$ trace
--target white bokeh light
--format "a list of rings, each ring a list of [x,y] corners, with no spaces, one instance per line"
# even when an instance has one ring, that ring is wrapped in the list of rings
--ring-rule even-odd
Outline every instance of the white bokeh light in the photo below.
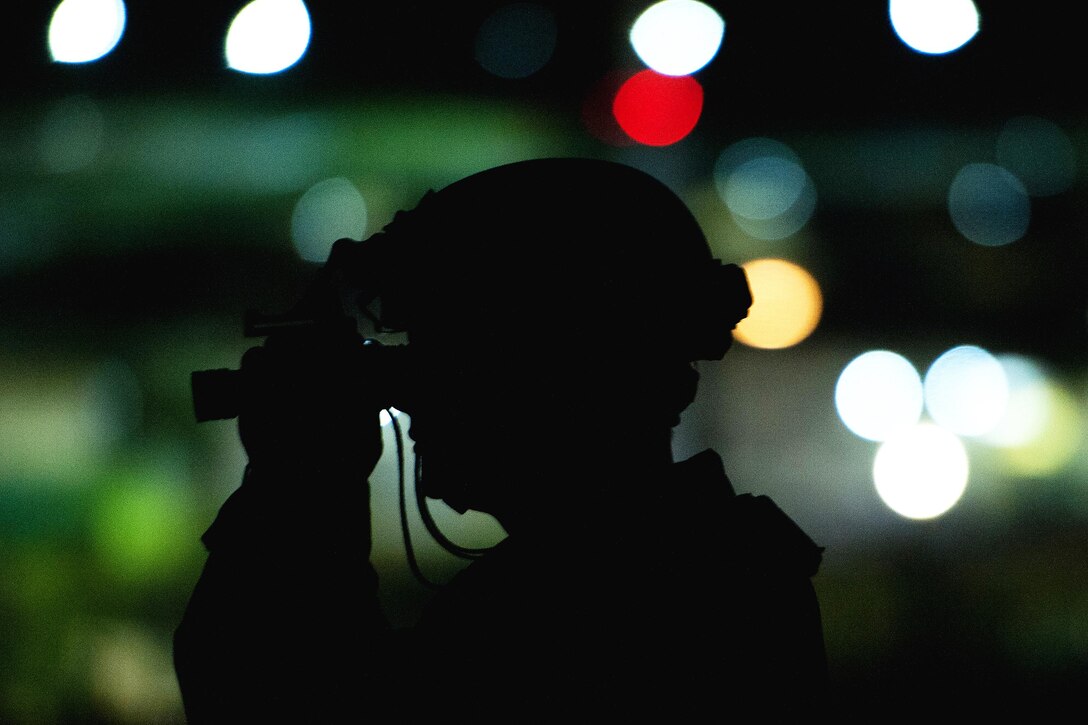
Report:
[[[913,50],[921,53],[935,55],[948,53],[958,49],[971,40],[979,31],[979,12],[973,0],[889,0],[889,18],[894,30],[901,40]]]
[[[123,34],[126,21],[126,9],[123,0],[65,0],[56,7],[49,24],[48,39],[50,53],[54,61],[68,63],[83,63],[97,60],[111,51],[119,42]]]
[[[1000,447],[1015,447],[1027,445],[1038,439],[1047,428],[1053,415],[1054,394],[1044,372],[1036,362],[1029,358],[1018,355],[1002,355],[997,358],[1005,372],[1008,381],[1009,397],[1005,412],[994,428],[982,438],[986,443]]]
[[[874,459],[873,478],[878,495],[887,506],[900,515],[912,519],[930,519],[942,515],[958,502],[966,488],[969,472],[968,458],[963,444],[954,433],[931,423],[920,423],[914,427],[901,431],[881,444]]]
[[[253,74],[270,74],[280,72],[297,62],[307,50],[311,33],[311,26],[309,14],[302,0],[253,0],[239,11],[229,27],[226,39],[225,53],[228,65],[232,69]]]
[[[365,235],[368,218],[368,210],[364,197],[350,181],[341,177],[334,177],[317,183],[305,192],[296,204],[292,217],[291,228],[292,240],[299,255],[305,260],[313,262],[325,262],[334,242],[343,238],[360,239]]]
[[[835,391],[835,405],[840,419],[855,434],[868,440],[881,441],[917,423],[923,410],[923,388],[921,378],[914,366],[900,354],[884,350],[868,351],[855,358],[840,372]]]
[[[926,409],[935,422],[956,434],[975,437],[987,434],[997,426],[1005,414],[1009,399],[1009,384],[1004,368],[992,354],[976,346],[964,345],[950,349],[937,358],[926,373],[923,383]]]
[[[712,60],[719,50],[725,31],[725,23],[719,14],[711,7],[695,0],[663,0],[646,9],[633,24],[630,33],[630,41],[634,50],[648,67],[662,74],[676,76],[689,75],[699,70]]]

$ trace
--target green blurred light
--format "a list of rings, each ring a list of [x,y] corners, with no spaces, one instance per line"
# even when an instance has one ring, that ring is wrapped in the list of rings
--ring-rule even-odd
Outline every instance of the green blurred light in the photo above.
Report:
[[[195,523],[194,506],[191,494],[177,474],[165,469],[143,468],[120,474],[102,491],[94,510],[91,529],[93,547],[104,568],[123,581],[142,582],[167,578],[186,568],[199,544],[193,533],[200,527]]]
[[[88,482],[91,474],[104,459],[112,432],[101,425],[100,412],[83,384],[73,379],[44,379],[30,375],[24,370],[9,378],[10,384],[0,384],[4,405],[0,407],[0,480],[26,479],[68,484]]]
[[[0,482],[18,480],[85,486],[90,484],[99,466],[140,423],[142,415],[142,393],[133,371],[120,359],[106,359],[89,369],[78,367],[73,371],[52,371],[34,368],[39,363],[29,360],[0,366],[7,379],[0,381],[0,396],[5,402],[0,411]]]
[[[88,167],[98,155],[102,147],[105,134],[105,119],[97,104],[87,96],[77,95],[60,99],[49,111],[42,124],[40,139],[40,155],[44,168],[50,173],[68,173]]]
[[[1048,414],[1035,436],[1021,444],[1006,448],[1001,451],[1001,457],[1012,471],[1023,476],[1043,476],[1055,474],[1068,466],[1083,446],[1084,418],[1082,407],[1071,393],[1055,383],[1051,383],[1042,389],[1046,399],[1045,404]]]
[[[181,187],[179,199],[161,199],[160,203],[170,205],[192,199],[193,193],[212,192],[220,199],[223,192],[244,195],[295,192],[320,174],[326,157],[324,146],[335,137],[335,128],[319,114],[300,113],[268,116],[211,112],[207,109],[171,106],[161,112],[147,107],[136,112],[142,117],[132,130],[121,156],[125,171],[149,179],[152,188]]]
[[[997,447],[1013,448],[1033,443],[1041,436],[1052,415],[1052,384],[1039,364],[1034,360],[1023,355],[1004,354],[997,357],[1005,373],[1008,384],[1008,403],[1001,419],[995,427],[981,438],[985,443]]]
[[[5,537],[0,548],[0,643],[0,721],[7,723],[42,723],[63,722],[63,707],[82,686],[76,630],[88,595],[86,571],[79,549],[70,538],[74,532],[70,529],[45,542],[35,542],[28,546],[19,546]]]
[[[1008,169],[1020,179],[1031,196],[1050,196],[1063,192],[1071,186],[1075,179],[1077,170],[1076,153],[1072,142],[1067,134],[1056,124],[1049,120],[1033,116],[1019,116],[1009,120],[1003,127],[996,143],[996,159],[1004,167]]]

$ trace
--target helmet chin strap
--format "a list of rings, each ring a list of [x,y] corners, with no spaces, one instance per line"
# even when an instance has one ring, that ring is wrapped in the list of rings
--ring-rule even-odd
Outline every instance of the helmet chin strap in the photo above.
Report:
[[[409,527],[403,438],[401,427],[392,411],[388,410],[395,437],[398,473],[399,513],[408,564],[415,577],[426,587],[435,589],[441,586],[427,578],[420,567],[414,549]],[[479,558],[492,547],[476,548],[464,547],[455,543],[442,533],[432,516],[421,485],[422,475],[422,458],[418,455],[414,457],[413,480],[417,509],[421,520],[430,535],[444,550],[457,557],[471,560]]]

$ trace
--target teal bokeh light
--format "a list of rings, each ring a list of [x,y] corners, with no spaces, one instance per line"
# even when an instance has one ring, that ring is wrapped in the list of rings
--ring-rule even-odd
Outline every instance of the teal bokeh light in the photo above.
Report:
[[[967,239],[979,245],[995,247],[1012,243],[1023,237],[1027,232],[1031,215],[1030,200],[1026,189],[1019,179],[1003,167],[987,163],[971,163],[963,167],[957,174],[950,187],[948,194],[948,209],[955,228]]]
[[[526,78],[538,72],[549,62],[554,52],[557,39],[557,25],[552,9],[536,3],[514,3],[498,8],[484,20],[476,34],[474,49],[476,60],[484,69],[495,76],[511,79]]]

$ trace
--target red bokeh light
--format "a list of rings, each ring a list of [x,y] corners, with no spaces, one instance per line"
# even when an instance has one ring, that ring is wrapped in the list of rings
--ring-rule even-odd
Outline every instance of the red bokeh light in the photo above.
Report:
[[[613,115],[620,126],[634,141],[651,146],[665,146],[681,140],[693,130],[699,119],[703,108],[703,88],[692,76],[668,76],[649,70],[643,70],[628,79],[617,92],[612,105]]]

